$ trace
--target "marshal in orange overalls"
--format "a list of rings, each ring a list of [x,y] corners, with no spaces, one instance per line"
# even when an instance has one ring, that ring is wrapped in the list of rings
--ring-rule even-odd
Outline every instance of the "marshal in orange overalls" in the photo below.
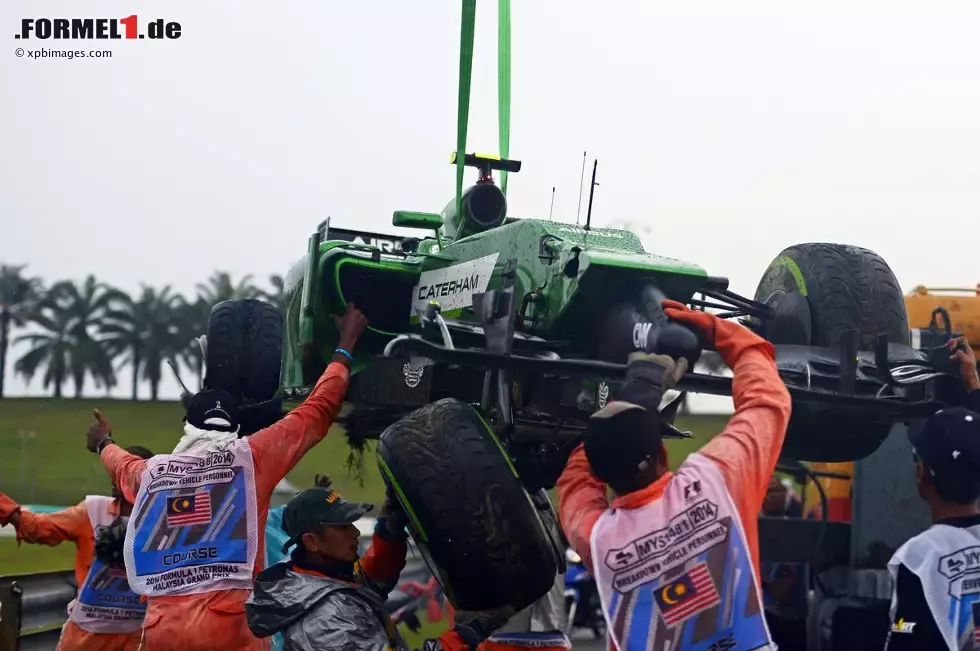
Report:
[[[790,414],[790,397],[775,367],[773,346],[742,326],[667,301],[667,314],[673,319],[690,323],[715,339],[715,347],[734,373],[733,392],[735,412],[724,430],[684,462],[676,472],[666,472],[645,488],[607,500],[607,487],[593,475],[583,445],[575,450],[557,484],[560,501],[559,517],[571,545],[597,577],[611,634],[619,635],[622,650],[642,649],[684,639],[725,642],[740,635],[764,645],[769,636],[761,611],[757,519],[782,445]],[[729,617],[716,612],[740,589],[746,606]],[[593,549],[603,554],[593,559]]]
[[[94,533],[84,501],[67,509],[49,514],[40,514],[22,510],[20,506],[5,494],[0,493],[0,522],[6,523],[10,521],[16,527],[18,543],[23,542],[55,546],[63,542],[72,542],[76,545],[75,564],[75,580],[80,589],[85,582],[94,560],[95,552]],[[96,633],[85,631],[69,618],[64,626],[57,651],[136,651],[139,647],[141,630],[125,634]],[[109,507],[110,515],[120,515],[121,500],[117,498]],[[19,512],[19,518],[12,516]]]
[[[340,408],[349,383],[350,373],[345,365],[335,362],[329,365],[306,400],[273,425],[246,438],[254,461],[254,477],[258,516],[257,521],[258,549],[253,576],[260,570],[264,556],[264,529],[274,488],[308,451],[325,437]],[[145,639],[142,651],[263,651],[269,649],[269,641],[256,639],[248,628],[245,612],[245,602],[251,591],[244,589],[231,589],[179,596],[150,597],[144,624]],[[120,487],[127,499],[135,502],[147,461],[128,453],[121,448],[110,444],[102,450],[101,459],[116,485]]]

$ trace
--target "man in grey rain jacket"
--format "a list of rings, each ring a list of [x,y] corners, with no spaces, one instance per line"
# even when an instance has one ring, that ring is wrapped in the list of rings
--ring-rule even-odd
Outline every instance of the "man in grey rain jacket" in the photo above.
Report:
[[[259,573],[255,580],[253,592],[245,604],[248,623],[253,634],[260,638],[282,633],[286,651],[314,651],[324,649],[355,651],[408,650],[384,608],[384,603],[405,565],[407,542],[404,516],[388,494],[378,519],[370,548],[362,558],[358,558],[359,532],[354,523],[372,509],[372,505],[348,502],[326,484],[302,491],[287,504],[283,513],[283,529],[289,538],[283,549],[295,543],[296,547],[289,558]],[[457,626],[426,647],[448,651],[472,651],[515,612],[512,608],[499,611],[473,613],[457,612]]]

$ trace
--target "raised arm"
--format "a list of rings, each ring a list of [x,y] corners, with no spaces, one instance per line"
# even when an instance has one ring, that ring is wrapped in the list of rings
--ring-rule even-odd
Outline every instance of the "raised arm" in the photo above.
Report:
[[[349,366],[353,359],[352,353],[359,337],[367,323],[363,314],[352,304],[348,304],[345,314],[336,320],[340,334],[339,344],[330,363],[305,401],[276,423],[252,435],[248,439],[251,447],[256,470],[256,481],[258,493],[269,495],[279,481],[289,473],[310,448],[324,438],[341,408],[350,380]]]
[[[135,503],[137,494],[139,490],[142,476],[147,464],[146,460],[136,455],[131,454],[121,447],[110,442],[102,448],[100,457],[110,476],[114,485],[120,489],[125,500],[131,503]]]
[[[666,302],[667,313],[670,318],[687,323],[701,331],[733,371],[733,399],[735,411],[724,430],[698,451],[716,463],[724,476],[727,488],[738,506],[743,521],[754,521],[761,509],[770,479],[781,451],[791,411],[790,396],[778,373],[775,363],[775,352],[771,344],[740,324],[722,319],[701,311],[692,311],[677,303]]]
[[[977,360],[969,341],[964,337],[951,338],[947,345],[951,353],[950,359],[958,363],[960,367],[960,374],[966,396],[965,407],[974,411],[980,412],[980,376],[977,369]]]
[[[24,511],[14,500],[0,492],[0,524],[11,524],[16,528],[18,542],[54,546],[66,541],[77,541],[91,527],[84,502],[52,514],[43,514]]]
[[[559,517],[561,526],[572,548],[582,559],[586,567],[591,571],[591,534],[597,520],[608,507],[607,487],[593,475],[583,445],[579,445],[572,453],[556,485],[559,502]]]
[[[386,600],[390,592],[396,587],[399,578],[406,564],[407,550],[407,537],[395,537],[387,531],[383,522],[379,519],[372,537],[372,541],[365,555],[358,560],[357,564],[370,581],[366,587],[377,593],[382,600]]]
[[[291,471],[308,450],[325,437],[342,405],[349,383],[350,373],[348,368],[343,362],[333,361],[329,365],[305,401],[276,423],[248,437],[256,469],[257,488],[262,493],[271,493],[276,484]]]
[[[730,493],[739,507],[743,519],[756,517],[761,509],[784,439],[790,413],[790,400],[788,392],[779,376],[770,353],[755,347],[744,350],[734,363],[733,396],[735,412],[724,429],[700,450],[701,454],[711,459],[721,470]]]
[[[140,486],[141,478],[146,466],[146,460],[139,456],[130,453],[115,444],[111,437],[111,425],[98,409],[92,409],[96,421],[89,429],[87,433],[87,448],[92,452],[99,455],[114,485],[120,489],[126,502],[134,503]]]
[[[376,522],[371,544],[365,555],[358,561],[358,566],[370,580],[367,587],[377,593],[385,601],[395,587],[406,564],[408,534],[406,528],[408,523],[407,518],[399,506],[390,486]]]

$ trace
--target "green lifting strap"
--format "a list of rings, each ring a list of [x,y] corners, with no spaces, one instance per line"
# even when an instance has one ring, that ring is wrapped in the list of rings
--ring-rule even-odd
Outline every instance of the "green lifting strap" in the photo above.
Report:
[[[461,36],[460,45],[456,159],[456,213],[460,214],[469,106],[471,89],[476,0],[462,0]],[[509,148],[511,117],[511,7],[510,0],[498,0],[498,104],[499,156],[506,160],[509,155]],[[501,171],[501,190],[506,196],[508,181],[508,172]]]
[[[498,100],[499,154],[502,159],[507,159],[509,155],[511,96],[511,7],[510,0],[498,0]],[[501,171],[501,189],[505,196],[507,191],[508,175],[507,171]]]
[[[461,214],[461,197],[463,180],[469,105],[471,84],[476,0],[462,0],[461,37],[460,44],[458,112],[457,123],[456,170],[456,215]]]

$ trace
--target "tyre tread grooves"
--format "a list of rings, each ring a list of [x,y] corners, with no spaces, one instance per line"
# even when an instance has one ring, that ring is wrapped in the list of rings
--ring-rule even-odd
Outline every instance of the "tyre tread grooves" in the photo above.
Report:
[[[457,608],[479,610],[508,604],[520,609],[534,602],[552,587],[557,570],[557,563],[548,535],[522,485],[513,473],[473,407],[450,397],[422,407],[389,427],[381,436],[378,451],[405,494],[428,536],[430,553],[451,585]]]

